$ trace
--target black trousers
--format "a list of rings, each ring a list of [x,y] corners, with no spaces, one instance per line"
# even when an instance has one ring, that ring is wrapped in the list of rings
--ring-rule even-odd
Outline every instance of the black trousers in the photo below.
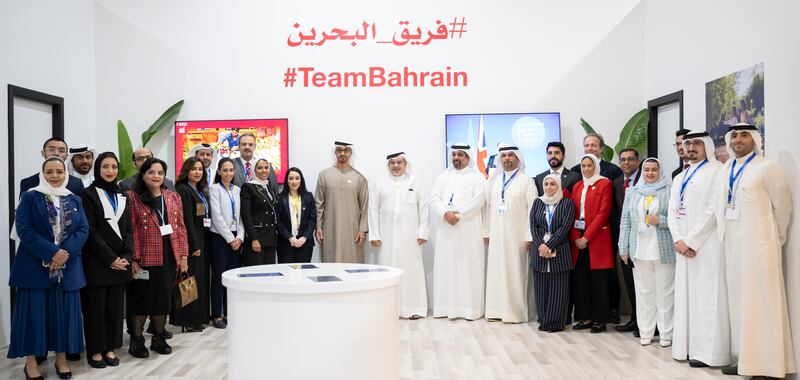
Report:
[[[88,285],[81,290],[81,299],[86,347],[86,353],[91,354],[112,350],[122,347],[123,312],[126,284],[122,283],[108,286],[94,286]]]
[[[632,259],[629,260],[629,265],[622,263],[621,266],[623,277],[625,284],[629,301],[631,305],[632,311],[631,315],[631,319],[636,325],[636,302],[635,287],[633,275],[632,270]]]
[[[252,250],[252,240],[246,239],[243,245],[242,255],[241,258],[242,266],[268,265],[276,263],[276,247],[266,247],[262,246],[260,252],[256,252]]]
[[[212,318],[217,318],[227,315],[227,293],[225,288],[222,283],[221,277],[222,273],[228,270],[240,267],[241,261],[241,250],[234,251],[221,235],[215,233],[211,233],[212,237],[211,262],[211,298]]]
[[[610,316],[609,300],[608,277],[612,269],[592,270],[590,266],[589,249],[587,248],[579,251],[578,258],[572,275],[575,277],[573,294],[575,306],[575,320],[591,320],[598,323],[608,323]]]
[[[563,330],[564,322],[566,318],[570,292],[570,271],[551,273],[533,271],[535,299],[540,327],[547,330],[555,330],[559,331]]]
[[[288,243],[286,244],[279,243],[278,247],[277,247],[278,263],[282,264],[285,263],[310,263],[313,252],[313,247],[309,242],[300,248],[291,247]]]
[[[613,258],[614,268],[609,271],[609,283],[608,287],[609,291],[609,304],[610,310],[619,310],[620,304],[620,286],[618,274],[617,269],[618,253],[615,248],[613,251]]]

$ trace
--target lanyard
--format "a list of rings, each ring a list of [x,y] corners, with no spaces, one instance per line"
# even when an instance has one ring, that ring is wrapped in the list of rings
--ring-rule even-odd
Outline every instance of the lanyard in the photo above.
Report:
[[[680,192],[680,202],[681,208],[683,208],[685,192],[687,186],[690,181],[699,169],[707,163],[708,163],[708,160],[705,160],[701,163],[689,174],[688,169],[686,174],[684,174],[684,178],[681,183]]]
[[[295,216],[295,220],[298,227],[299,229],[301,212],[300,204],[300,200],[301,198],[299,194],[296,198],[290,195],[290,199],[293,203],[295,207],[296,214]]]
[[[557,205],[557,203],[551,206],[547,205],[546,206],[546,220],[548,232],[552,232],[552,222],[554,211]]]
[[[644,203],[645,219],[645,224],[649,226],[649,220],[647,217],[649,214],[649,207],[652,202],[655,198],[655,196],[646,196]]]
[[[228,191],[221,183],[218,185],[224,189],[229,198],[231,204],[232,214],[232,223],[235,223],[236,221],[235,201],[233,195],[232,197],[232,192]]]
[[[452,193],[451,194],[450,198],[448,202],[448,206],[452,206],[452,204],[454,196],[454,192]]]
[[[161,208],[159,211],[158,209],[156,210],[158,213],[161,219],[161,225],[166,225],[168,224],[166,220],[164,218],[164,213],[166,212],[166,208],[163,195],[161,197]]]
[[[506,174],[504,170],[503,175],[503,182],[501,192],[501,199],[504,204],[505,202],[505,198],[504,193],[505,195],[505,190],[508,186],[511,181],[515,177],[518,172],[518,170],[516,170],[506,181]]]
[[[115,192],[113,196],[107,191],[104,190],[105,194],[109,201],[115,214],[117,213],[118,203],[116,194]]]
[[[208,203],[206,199],[202,193],[198,191],[195,187],[190,185],[190,186],[193,190],[200,198],[204,205],[205,209],[205,217],[208,217],[209,211]]]
[[[734,171],[736,164],[736,160],[734,159],[730,169],[729,180],[729,190],[727,200],[728,204],[733,203],[734,195],[734,190],[733,186],[736,181],[741,174],[744,169],[755,157],[756,153],[754,152],[743,164],[734,176]]]

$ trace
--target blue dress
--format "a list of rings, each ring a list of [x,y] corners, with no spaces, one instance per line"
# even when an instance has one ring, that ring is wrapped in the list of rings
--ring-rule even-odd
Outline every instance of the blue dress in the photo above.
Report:
[[[16,301],[12,315],[10,343],[7,358],[25,357],[29,355],[46,356],[48,351],[75,353],[84,351],[80,297],[79,290],[87,284],[80,255],[82,247],[88,236],[88,225],[83,211],[81,199],[73,194],[61,197],[59,212],[54,208],[54,203],[43,194],[35,191],[28,191],[23,194],[16,212],[16,229],[20,239],[19,248],[13,262],[9,285],[16,288]],[[69,258],[60,275],[51,276],[50,270],[42,265],[50,261],[59,248],[69,252]],[[52,220],[60,219],[62,227],[61,242],[57,247],[55,242]]]

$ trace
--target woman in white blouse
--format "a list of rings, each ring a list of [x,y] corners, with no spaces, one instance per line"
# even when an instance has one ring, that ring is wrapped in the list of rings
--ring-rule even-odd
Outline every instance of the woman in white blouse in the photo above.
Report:
[[[245,235],[240,210],[240,188],[232,183],[234,175],[234,162],[229,158],[224,158],[219,161],[214,183],[209,190],[209,201],[211,212],[211,296],[213,326],[222,329],[227,327],[227,298],[226,291],[222,284],[221,275],[226,270],[239,267],[241,262],[241,246]]]

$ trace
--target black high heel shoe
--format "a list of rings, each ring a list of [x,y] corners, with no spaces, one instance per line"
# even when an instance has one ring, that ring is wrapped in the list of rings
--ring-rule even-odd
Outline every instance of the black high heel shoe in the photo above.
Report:
[[[40,374],[40,376],[36,377],[32,377],[27,373],[27,369],[26,366],[23,366],[23,370],[25,377],[26,380],[44,380],[44,376]]]
[[[55,363],[54,368],[55,366],[56,373],[60,379],[62,379],[67,380],[72,378],[72,373],[71,371],[61,372],[59,371],[57,363]]]

